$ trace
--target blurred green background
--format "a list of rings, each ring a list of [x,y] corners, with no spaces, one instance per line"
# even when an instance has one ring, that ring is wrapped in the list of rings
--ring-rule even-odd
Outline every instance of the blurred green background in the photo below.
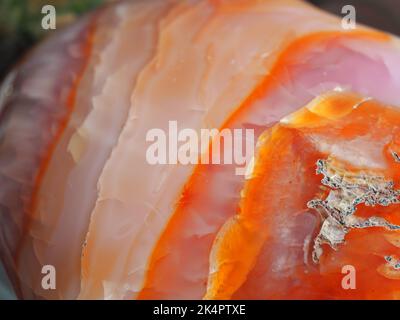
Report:
[[[84,13],[97,7],[108,0],[0,0],[0,80],[5,74],[21,56],[28,49],[41,38],[48,34],[56,30],[44,30],[41,26],[41,21],[44,16],[41,12],[43,5],[54,5],[57,15],[57,29],[58,29],[72,22]]]

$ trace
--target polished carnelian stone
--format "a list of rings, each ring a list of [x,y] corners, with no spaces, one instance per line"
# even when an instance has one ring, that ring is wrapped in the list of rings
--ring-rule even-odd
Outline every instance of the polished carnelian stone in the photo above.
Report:
[[[398,160],[400,113],[397,109],[358,95],[337,91],[316,98],[306,106],[264,132],[259,139],[253,167],[248,169],[247,181],[242,191],[239,212],[222,227],[213,245],[210,260],[210,274],[205,299],[247,298],[300,299],[344,299],[353,298],[380,299],[399,298],[400,259],[400,221],[398,195],[400,164]]]

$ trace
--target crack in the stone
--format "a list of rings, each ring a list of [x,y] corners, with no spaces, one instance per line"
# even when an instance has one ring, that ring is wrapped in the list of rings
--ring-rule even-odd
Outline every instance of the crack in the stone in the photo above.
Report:
[[[362,203],[367,206],[374,206],[378,205],[383,206],[400,203],[399,197],[400,191],[394,189],[394,182],[386,180],[383,176],[370,174],[362,172],[356,173],[348,171],[336,165],[330,160],[324,160],[318,159],[316,173],[324,176],[320,183],[331,188],[326,200],[314,199],[307,203],[307,207],[315,209],[319,212],[323,221],[319,233],[315,239],[312,255],[313,263],[318,263],[320,258],[323,253],[322,244],[327,244],[336,251],[339,244],[344,243],[346,234],[352,229],[357,228],[382,227],[391,230],[400,230],[400,226],[392,224],[383,218],[374,216],[369,218],[364,218],[354,215],[358,205]]]
[[[393,151],[392,150],[391,154],[395,161],[396,162],[400,162],[400,157],[397,152]]]

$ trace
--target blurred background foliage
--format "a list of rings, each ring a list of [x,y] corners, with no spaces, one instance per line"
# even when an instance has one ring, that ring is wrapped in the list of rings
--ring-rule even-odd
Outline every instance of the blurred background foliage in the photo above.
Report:
[[[44,16],[41,12],[42,7],[49,4],[55,7],[57,15],[57,28],[60,28],[67,24],[71,23],[82,14],[95,8],[108,0],[0,0],[0,78],[2,78],[7,70],[18,60],[23,53],[41,38],[49,33],[54,32],[54,30],[44,30],[41,26],[41,21]]]

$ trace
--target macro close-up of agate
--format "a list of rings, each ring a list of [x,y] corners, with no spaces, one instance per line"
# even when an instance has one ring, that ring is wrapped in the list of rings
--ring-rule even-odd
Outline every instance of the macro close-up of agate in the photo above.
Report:
[[[351,20],[356,4],[335,15],[308,2],[297,0],[129,0],[109,1],[50,33],[19,59],[4,76],[0,89],[0,270],[0,299],[235,299],[400,299],[400,41],[394,33]]]

